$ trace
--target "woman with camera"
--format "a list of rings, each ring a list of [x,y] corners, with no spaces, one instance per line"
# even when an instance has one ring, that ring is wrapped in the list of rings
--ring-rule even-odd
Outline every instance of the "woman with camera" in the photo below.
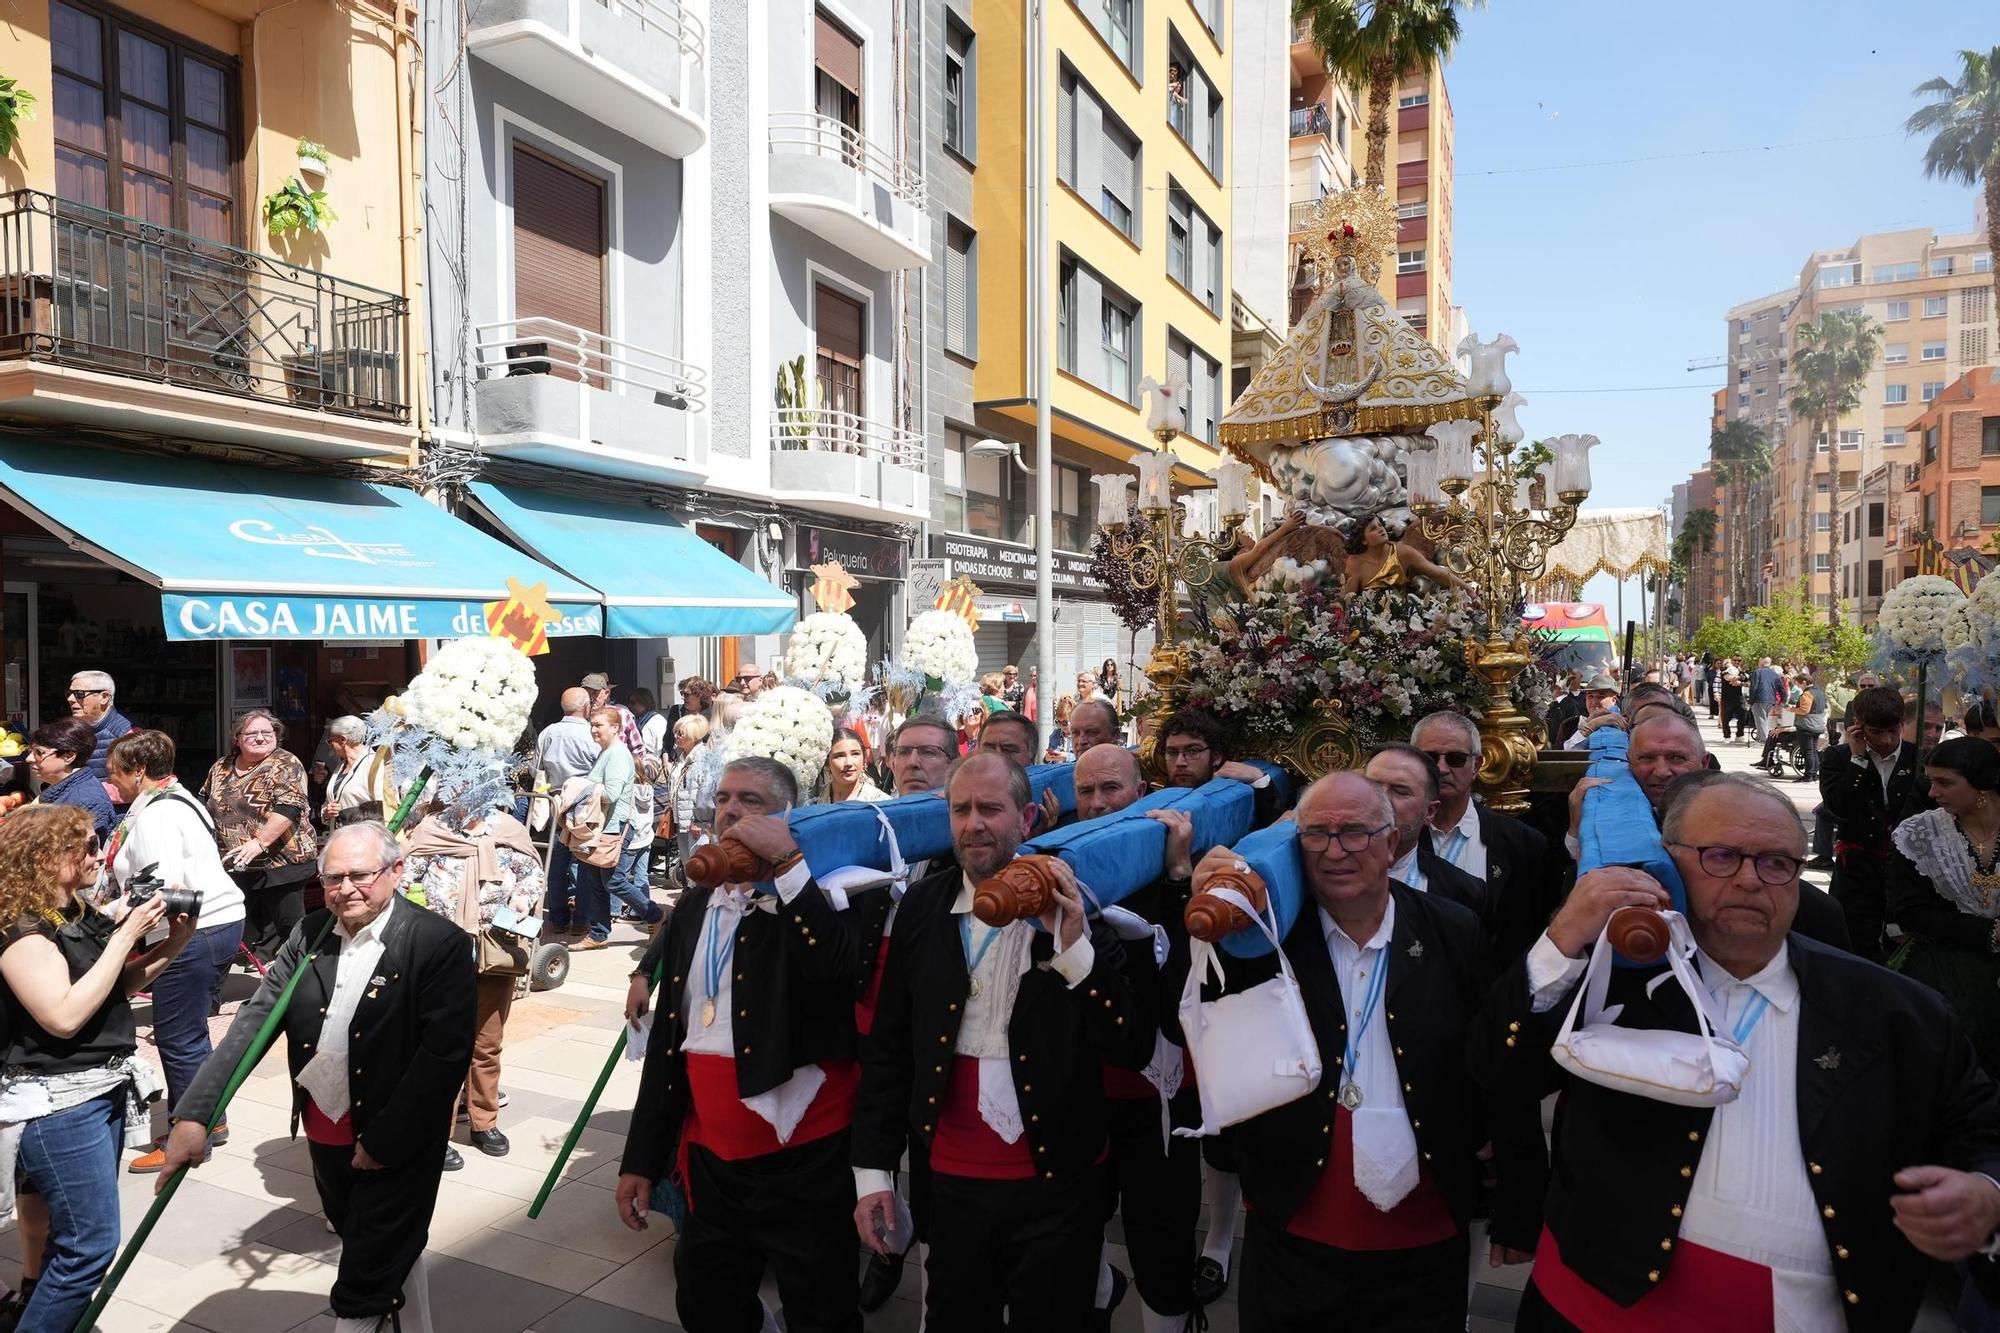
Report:
[[[82,896],[99,878],[103,856],[87,812],[72,806],[42,805],[15,811],[0,829],[0,969],[0,1065],[0,1184],[11,1185],[18,1173],[44,1200],[49,1219],[48,1257],[16,1326],[25,1333],[65,1333],[75,1325],[113,1260],[120,1234],[117,1182],[118,1156],[128,1138],[150,1133],[149,1102],[161,1092],[158,1077],[136,1054],[130,995],[155,983],[194,932],[193,918],[174,915],[164,941],[133,957],[147,933],[169,922],[166,896],[155,894],[113,923]]]
[[[175,744],[163,731],[139,729],[114,740],[107,757],[109,779],[129,808],[110,852],[109,878],[114,889],[130,898],[152,892],[193,894],[199,928],[151,989],[155,1040],[165,1073],[170,1105],[184,1092],[211,1051],[208,1020],[218,1004],[223,977],[241,942],[246,908],[242,890],[225,869],[217,847],[216,830],[208,810],[174,778]],[[130,1163],[130,1172],[147,1175],[163,1169],[165,1155],[157,1145]],[[212,1144],[227,1141],[226,1122],[211,1137]]]
[[[214,763],[200,792],[213,819],[224,863],[243,892],[249,943],[265,958],[274,957],[304,915],[305,884],[316,874],[317,839],[308,817],[307,774],[301,760],[281,747],[282,729],[270,712],[254,708],[236,720],[231,751]]]

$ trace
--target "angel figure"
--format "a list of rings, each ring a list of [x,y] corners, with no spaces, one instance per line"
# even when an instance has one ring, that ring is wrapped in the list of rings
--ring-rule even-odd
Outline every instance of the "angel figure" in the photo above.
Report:
[[[1421,576],[1444,586],[1461,589],[1466,586],[1465,580],[1453,571],[1433,561],[1414,545],[1391,539],[1381,517],[1376,514],[1366,519],[1345,545],[1344,572],[1345,586],[1350,594],[1381,588],[1409,590],[1413,576]]]
[[[1228,573],[1245,599],[1281,559],[1289,558],[1302,567],[1321,561],[1335,568],[1345,557],[1345,545],[1340,534],[1332,528],[1309,522],[1303,509],[1293,509],[1277,527],[1246,549],[1241,549],[1228,561]]]

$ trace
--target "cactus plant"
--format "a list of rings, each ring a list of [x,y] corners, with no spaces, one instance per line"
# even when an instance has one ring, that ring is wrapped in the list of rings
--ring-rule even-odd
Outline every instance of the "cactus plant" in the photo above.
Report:
[[[788,362],[780,362],[776,379],[776,402],[780,410],[787,414],[781,418],[785,434],[797,442],[794,447],[806,447],[816,427],[818,410],[823,406],[823,394],[816,377],[808,375],[806,357],[801,355]]]

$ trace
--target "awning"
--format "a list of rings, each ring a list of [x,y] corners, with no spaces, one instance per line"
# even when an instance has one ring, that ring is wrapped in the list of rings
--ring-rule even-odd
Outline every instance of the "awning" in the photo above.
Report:
[[[660,511],[563,495],[516,485],[475,482],[468,488],[471,499],[494,525],[516,542],[600,592],[606,611],[606,637],[628,638],[733,636],[778,633],[790,629],[797,616],[797,600],[744,567]]]
[[[601,634],[601,600],[589,587],[522,554],[400,487],[174,458],[0,437],[0,497],[67,542],[162,590],[163,620],[170,640],[246,639],[316,640],[439,638],[486,633],[485,606],[508,599],[510,577],[528,587],[543,582],[562,621],[548,631],[553,637]]]

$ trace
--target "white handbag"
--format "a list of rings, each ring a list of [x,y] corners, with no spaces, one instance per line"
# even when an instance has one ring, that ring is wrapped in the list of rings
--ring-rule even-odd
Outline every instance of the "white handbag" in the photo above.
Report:
[[[1178,1009],[1185,1037],[1195,1068],[1203,1118],[1200,1129],[1175,1129],[1175,1135],[1190,1137],[1213,1134],[1310,1094],[1318,1085],[1323,1073],[1318,1043],[1307,1015],[1299,986],[1274,928],[1240,894],[1220,887],[1208,892],[1246,912],[1271,941],[1279,959],[1280,974],[1252,988],[1203,1003],[1199,995],[1206,976],[1221,983],[1225,978],[1215,946],[1200,940],[1191,941],[1191,968]]]
[[[1737,1099],[1750,1063],[1741,1045],[1717,1032],[1706,991],[1690,966],[1694,945],[1684,916],[1668,911],[1670,942],[1666,957],[1670,972],[1653,979],[1653,988],[1671,981],[1685,990],[1697,1014],[1698,1033],[1619,1027],[1614,1022],[1619,1009],[1605,1010],[1614,946],[1601,934],[1592,954],[1582,983],[1550,1051],[1557,1064],[1572,1075],[1613,1090],[1678,1105],[1716,1108]]]

